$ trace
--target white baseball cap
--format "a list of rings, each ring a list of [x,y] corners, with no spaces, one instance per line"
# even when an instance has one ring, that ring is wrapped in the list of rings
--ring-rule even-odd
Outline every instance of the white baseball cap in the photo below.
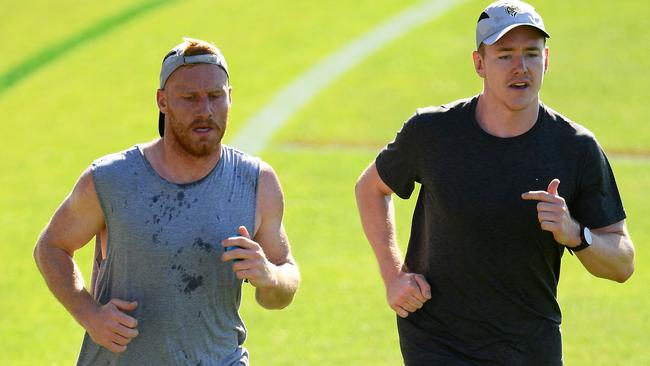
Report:
[[[476,47],[479,48],[481,44],[492,45],[513,28],[524,25],[531,26],[541,31],[546,38],[550,38],[550,35],[546,32],[544,24],[540,15],[536,12],[534,7],[524,2],[515,0],[501,0],[488,5],[479,17],[476,29]]]

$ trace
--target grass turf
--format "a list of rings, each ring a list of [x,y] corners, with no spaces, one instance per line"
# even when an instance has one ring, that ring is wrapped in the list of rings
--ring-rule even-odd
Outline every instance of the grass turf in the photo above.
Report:
[[[210,39],[222,47],[233,71],[235,102],[229,134],[264,104],[275,91],[330,52],[407,5],[397,1],[372,1],[292,2],[287,0],[263,3],[247,1],[169,3],[117,27],[27,77],[0,96],[4,120],[0,128],[5,141],[0,158],[0,205],[6,209],[0,214],[0,292],[0,336],[0,365],[69,364],[74,362],[83,331],[48,292],[30,257],[36,236],[82,170],[96,157],[155,137],[154,91],[161,56],[184,35]],[[371,251],[361,232],[352,192],[353,182],[381,145],[388,141],[416,106],[441,103],[478,92],[481,85],[471,69],[470,53],[473,35],[474,15],[485,3],[470,0],[388,46],[337,81],[292,119],[263,155],[278,171],[287,195],[286,225],[305,280],[293,306],[282,312],[268,312],[257,307],[247,286],[242,311],[251,333],[247,342],[255,365],[396,365],[400,360],[393,314],[385,303],[383,289]],[[649,43],[639,16],[649,6],[639,1],[618,4],[614,13],[605,1],[555,1],[538,4],[551,33],[551,67],[541,96],[551,106],[593,129],[607,150],[634,151],[650,147],[649,112],[642,101],[648,77],[637,72],[649,64],[638,45]],[[571,257],[564,261],[558,297],[565,315],[563,330],[567,365],[648,365],[647,337],[650,332],[650,313],[644,283],[648,283],[650,259],[638,249],[637,271],[628,284],[620,285],[592,278]],[[27,45],[0,65],[0,74],[16,63],[131,6],[125,2],[106,3],[84,12],[82,7],[56,9],[54,16],[38,7],[45,1],[12,3],[12,14],[2,30],[16,34],[14,45]],[[627,210],[629,227],[639,249],[648,241],[650,168],[646,161],[613,161]],[[397,201],[401,243],[406,243],[412,202]],[[88,274],[89,250],[84,250],[76,257]],[[575,18],[576,9],[590,9]]]

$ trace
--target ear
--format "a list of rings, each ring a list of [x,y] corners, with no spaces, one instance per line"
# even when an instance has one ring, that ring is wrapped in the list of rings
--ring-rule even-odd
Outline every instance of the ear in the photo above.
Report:
[[[162,113],[166,113],[167,107],[167,103],[166,98],[165,91],[161,89],[158,89],[156,95],[157,104],[159,108],[159,109]]]
[[[549,65],[549,48],[547,47],[545,47],[544,52],[544,59],[545,57],[544,66],[544,73],[546,73],[548,69]]]
[[[485,74],[484,63],[481,54],[477,51],[473,51],[472,55],[474,66],[476,72],[481,78],[485,78]]]
[[[228,88],[228,94],[229,104],[232,105],[232,86],[229,85]]]

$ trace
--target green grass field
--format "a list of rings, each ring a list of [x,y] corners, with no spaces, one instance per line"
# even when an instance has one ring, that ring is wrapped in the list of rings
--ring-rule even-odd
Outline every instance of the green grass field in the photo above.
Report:
[[[234,104],[226,141],[282,88],[320,60],[418,1],[374,0],[316,2],[280,0],[166,1],[59,2],[10,0],[3,4],[2,45],[7,55],[0,60],[0,135],[4,139],[0,157],[0,320],[0,365],[69,365],[75,362],[83,331],[48,291],[34,264],[31,253],[38,234],[84,168],[97,157],[157,137],[155,95],[161,57],[185,35],[216,42],[228,58],[234,90]],[[294,303],[287,310],[270,312],[256,306],[250,286],[245,286],[242,312],[249,330],[248,346],[254,365],[400,365],[394,313],[386,305],[383,288],[372,253],[362,233],[354,202],[353,187],[356,177],[417,107],[443,103],[478,93],[482,84],[472,69],[471,57],[475,20],[487,1],[467,0],[384,47],[328,86],[292,117],[260,155],[278,171],[286,196],[285,223],[304,281]],[[603,0],[536,1],[550,33],[550,66],[541,95],[545,103],[594,131],[610,156],[628,215],[628,226],[637,248],[636,273],[623,285],[591,277],[573,256],[564,258],[558,298],[562,308],[565,364],[570,366],[615,365],[650,365],[650,257],[645,250],[650,239],[650,111],[646,102],[650,64],[645,45],[650,44],[647,22],[648,2],[629,0],[613,4]],[[396,201],[400,242],[406,243],[413,202]],[[91,244],[75,257],[89,275]]]

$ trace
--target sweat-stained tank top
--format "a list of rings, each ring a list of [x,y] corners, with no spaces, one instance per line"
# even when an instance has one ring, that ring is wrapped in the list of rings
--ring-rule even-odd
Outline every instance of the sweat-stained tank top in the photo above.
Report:
[[[114,298],[138,302],[138,308],[129,314],[137,319],[139,335],[129,343],[125,352],[114,354],[93,342],[86,332],[77,365],[217,365],[221,366],[248,365],[248,351],[242,346],[247,332],[238,312],[241,299],[241,283],[232,270],[232,261],[223,263],[220,258],[223,253],[221,241],[237,234],[237,228],[243,224],[251,234],[254,229],[259,160],[222,145],[220,161],[207,176],[193,183],[175,184],[160,177],[145,158],[141,149],[136,146],[125,151],[100,158],[92,164],[92,174],[107,227],[107,258],[100,263],[93,295],[102,305]]]

